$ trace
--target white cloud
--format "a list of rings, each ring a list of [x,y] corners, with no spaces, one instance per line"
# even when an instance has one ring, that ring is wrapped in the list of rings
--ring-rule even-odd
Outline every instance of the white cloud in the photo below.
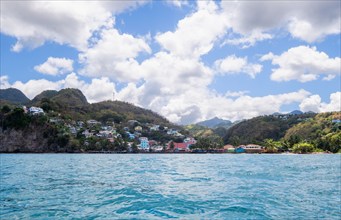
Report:
[[[10,83],[8,81],[8,76],[6,75],[2,75],[4,76],[0,76],[0,89],[6,89],[10,87]]]
[[[341,92],[336,92],[331,94],[330,95],[330,102],[328,103],[321,102],[321,97],[318,95],[312,95],[303,100],[300,105],[299,104],[301,110],[307,112],[305,111],[322,112],[341,111]]]
[[[144,3],[144,1],[93,1],[84,3],[80,1],[1,1],[1,32],[7,35],[17,38],[17,43],[13,45],[12,50],[18,52],[24,47],[33,48],[39,47],[47,41],[53,41],[59,44],[67,44],[80,50],[85,50],[88,44],[88,40],[94,32],[99,30],[103,27],[112,27],[114,20],[113,13],[115,14],[130,8],[132,8]]]
[[[262,68],[262,65],[258,64],[256,64],[248,63],[246,57],[242,58],[240,57],[236,57],[234,54],[223,59],[216,60],[214,64],[215,68],[215,69],[218,73],[225,74],[233,74],[242,73],[242,72],[247,74],[254,79],[256,75],[261,72]]]
[[[272,30],[286,29],[292,36],[303,40],[309,43],[323,39],[327,35],[340,33],[340,1],[299,1],[295,2],[289,1],[222,1],[221,4],[229,18],[231,22],[231,26],[234,32],[247,36],[251,36],[253,32],[262,33]],[[236,39],[233,43],[239,43]],[[242,37],[240,40],[247,39]]]
[[[321,98],[319,95],[312,95],[303,100],[299,106],[301,111],[306,112],[311,111],[316,112],[320,112]]]
[[[225,97],[238,97],[243,96],[248,93],[250,92],[248,91],[228,91],[225,93]]]
[[[255,45],[257,43],[255,42],[272,39],[273,37],[271,34],[259,32],[260,31],[254,31],[250,34],[246,35],[239,38],[227,39],[224,41],[223,45],[227,44],[234,45],[241,45],[241,46],[243,49],[248,48]]]
[[[272,70],[271,79],[275,81],[284,81],[297,80],[301,82],[305,82],[315,80],[321,75],[326,75],[325,80],[331,79],[340,74],[340,64],[341,60],[339,57],[331,58],[325,53],[317,51],[316,47],[299,46],[290,49],[278,56],[276,56],[271,53],[265,55],[259,60],[263,61],[268,60],[272,60],[272,65],[277,65],[280,67]]]
[[[90,84],[80,79],[76,73],[71,73],[65,77],[65,79],[53,82],[45,79],[31,80],[24,83],[20,81],[17,81],[12,84],[8,83],[8,78],[5,78],[6,88],[11,87],[16,88],[20,90],[30,99],[32,99],[43,91],[46,90],[59,90],[65,88],[73,88],[80,89],[84,94],[87,99],[90,103],[108,100],[113,100],[113,95],[116,91],[115,84],[105,77],[92,79]]]
[[[151,53],[151,49],[144,39],[134,37],[128,34],[120,34],[115,28],[101,31],[100,38],[93,46],[82,53],[79,56],[80,63],[83,64],[83,69],[79,71],[82,75],[94,77],[105,76],[115,80],[124,81],[134,81],[140,79],[141,77],[139,69],[139,63],[134,59],[142,52]]]
[[[61,58],[49,57],[46,62],[43,63],[34,67],[35,70],[41,73],[49,75],[55,75],[69,73],[73,71],[73,60],[64,58]]]
[[[188,5],[188,1],[186,0],[167,0],[166,2],[170,5],[176,6],[176,7],[180,8],[184,6]]]
[[[84,81],[79,79],[79,77],[75,74],[77,73],[70,73],[63,81],[62,88],[75,88],[79,89],[83,92],[89,103],[100,102],[100,101],[111,100],[113,99],[113,95],[116,91],[114,83],[110,81],[107,77],[95,78],[91,80],[91,83],[87,83]]]
[[[16,88],[22,91],[29,99],[33,99],[34,97],[40,93],[45,90],[60,90],[62,87],[62,81],[58,81],[54,82],[44,79],[40,79],[38,80],[29,80],[28,82],[24,83],[20,81],[17,81],[12,84],[11,87]]]
[[[226,14],[222,12],[214,2],[198,1],[197,11],[181,20],[178,22],[176,30],[173,32],[168,31],[157,35],[156,40],[162,47],[164,49],[177,56],[198,58],[200,56],[209,52],[213,47],[216,40],[220,38],[226,33],[228,25],[228,21],[226,18]]]

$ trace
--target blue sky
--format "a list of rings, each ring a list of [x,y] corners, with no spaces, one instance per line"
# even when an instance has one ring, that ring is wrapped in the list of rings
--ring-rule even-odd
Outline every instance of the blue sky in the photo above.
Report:
[[[15,87],[21,90],[31,99],[44,90],[51,89],[58,90],[69,87],[81,89],[90,103],[112,99],[115,92],[115,99],[128,102],[157,112],[175,123],[188,124],[218,116],[225,119],[236,120],[277,112],[287,112],[297,109],[316,112],[341,111],[340,76],[340,1],[260,1],[103,1],[81,2],[1,1],[1,88]]]

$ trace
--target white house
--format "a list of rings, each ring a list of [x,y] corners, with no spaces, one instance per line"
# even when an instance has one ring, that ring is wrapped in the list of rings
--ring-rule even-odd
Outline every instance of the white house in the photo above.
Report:
[[[30,107],[28,112],[33,115],[37,115],[44,114],[44,110],[42,108],[31,106],[33,107]]]

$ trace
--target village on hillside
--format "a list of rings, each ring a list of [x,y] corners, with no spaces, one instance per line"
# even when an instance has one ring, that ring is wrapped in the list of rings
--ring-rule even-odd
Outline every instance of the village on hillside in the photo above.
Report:
[[[33,106],[29,108],[22,106],[24,113],[33,117],[47,117],[48,123],[61,129],[64,136],[70,137],[70,142],[78,140],[81,145],[78,152],[97,153],[260,153],[265,152],[265,147],[254,144],[236,146],[228,145],[221,145],[214,148],[209,148],[203,149],[196,145],[197,141],[194,137],[183,135],[178,128],[165,127],[157,124],[141,123],[136,120],[129,120],[126,122],[117,124],[113,121],[106,121],[105,123],[92,119],[84,121],[78,120],[64,120],[61,115],[54,117],[48,117],[42,108]]]

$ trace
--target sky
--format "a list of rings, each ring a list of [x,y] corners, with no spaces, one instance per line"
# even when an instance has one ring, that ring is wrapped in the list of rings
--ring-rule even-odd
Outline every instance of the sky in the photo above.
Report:
[[[303,1],[131,1],[1,1],[1,89],[12,87],[21,90],[28,98],[32,99],[44,90],[59,90],[65,88],[76,88],[82,91],[90,103],[113,99],[127,102],[155,111],[176,124],[188,124],[216,117],[234,121],[277,112],[285,113],[294,110],[324,112],[341,110],[341,69],[340,50],[341,4],[339,0]]]

